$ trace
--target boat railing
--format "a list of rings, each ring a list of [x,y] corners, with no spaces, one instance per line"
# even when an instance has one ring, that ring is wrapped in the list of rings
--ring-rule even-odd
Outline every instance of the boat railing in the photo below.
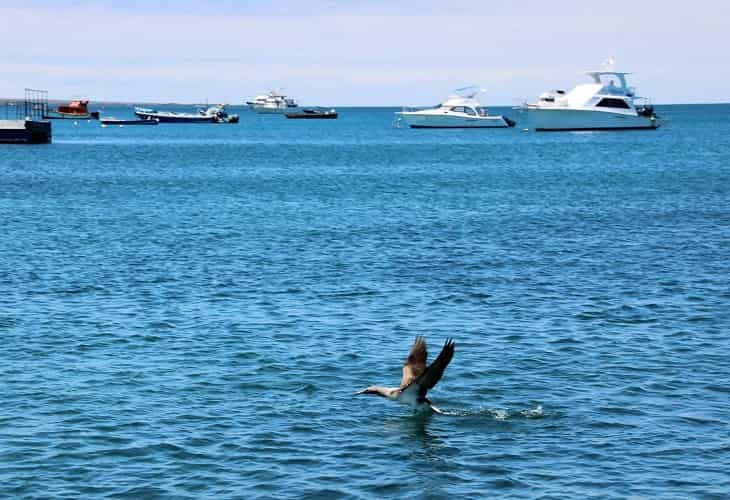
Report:
[[[394,116],[393,126],[396,128],[400,128],[403,121],[402,113],[407,113],[421,111],[429,109],[434,109],[434,106],[402,106],[400,111],[395,113]]]
[[[626,96],[631,97],[635,96],[636,92],[636,87],[629,87],[615,86],[610,84],[604,86],[601,90],[601,94],[607,95]]]
[[[433,106],[402,106],[401,112],[413,112],[422,111],[436,108]]]
[[[638,96],[639,97],[633,97],[633,103],[635,107],[652,107],[652,103],[651,98]]]
[[[537,106],[535,102],[530,102],[530,100],[526,98],[521,100],[520,100],[519,104],[516,105],[512,107],[513,110],[524,111],[531,108],[536,108]]]

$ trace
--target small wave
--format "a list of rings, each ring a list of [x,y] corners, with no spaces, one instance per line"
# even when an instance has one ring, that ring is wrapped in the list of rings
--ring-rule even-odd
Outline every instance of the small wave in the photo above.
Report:
[[[702,415],[692,414],[679,414],[678,418],[696,425],[705,425],[709,424],[718,425],[725,425],[728,423],[722,420]]]
[[[709,384],[711,385],[706,385],[705,388],[711,391],[723,393],[730,393],[730,385]]]
[[[492,411],[493,417],[497,420],[506,420],[509,416],[509,411],[507,410],[501,409],[497,409]]]
[[[379,292],[376,290],[353,290],[351,291],[325,292],[317,294],[317,298],[330,299],[345,298],[377,295]]]
[[[58,289],[54,290],[53,292],[60,295],[76,295],[89,293],[102,292],[106,290],[103,287],[94,285],[72,285],[71,287]]]
[[[176,326],[172,323],[167,321],[153,321],[148,324],[149,328],[154,329],[174,329],[175,327]]]
[[[314,394],[318,390],[316,385],[315,385],[311,383],[305,383],[292,390],[292,392],[302,392],[308,395]]]
[[[534,408],[519,410],[514,410],[502,408],[481,408],[474,410],[450,409],[441,409],[442,413],[447,416],[474,417],[486,416],[498,421],[503,421],[515,418],[536,419],[544,418],[546,415],[542,405],[539,405]]]
[[[0,328],[10,328],[16,326],[19,322],[17,318],[10,316],[0,316]]]
[[[532,409],[523,410],[519,413],[526,418],[542,418],[545,416],[542,405],[538,405],[536,408]]]

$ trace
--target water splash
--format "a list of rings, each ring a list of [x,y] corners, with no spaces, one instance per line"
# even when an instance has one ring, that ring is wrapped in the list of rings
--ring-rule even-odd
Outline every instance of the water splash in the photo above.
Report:
[[[446,416],[467,417],[481,417],[486,416],[498,421],[503,421],[517,418],[536,419],[546,418],[546,414],[541,404],[533,408],[518,410],[514,410],[507,408],[489,408],[467,409],[441,409],[442,414]]]
[[[520,415],[526,418],[537,419],[542,418],[545,416],[542,405],[538,405],[535,409],[521,410]]]

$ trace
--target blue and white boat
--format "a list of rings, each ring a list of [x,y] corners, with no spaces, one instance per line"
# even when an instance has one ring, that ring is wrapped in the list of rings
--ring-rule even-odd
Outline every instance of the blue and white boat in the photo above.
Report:
[[[134,125],[158,125],[159,121],[155,119],[142,118],[136,119],[119,119],[112,117],[104,117],[100,119],[102,126],[113,125],[117,126]]]
[[[217,106],[211,106],[205,109],[199,109],[199,113],[182,113],[171,111],[159,111],[154,109],[144,108],[135,108],[135,114],[143,119],[150,120],[155,120],[161,123],[237,123],[240,117],[236,114],[229,115],[226,111],[224,105]]]

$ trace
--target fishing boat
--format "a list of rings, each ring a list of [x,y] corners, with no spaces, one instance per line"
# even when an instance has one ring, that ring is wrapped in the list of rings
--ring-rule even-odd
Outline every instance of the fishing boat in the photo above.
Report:
[[[159,121],[156,119],[141,118],[139,119],[119,119],[111,117],[106,118],[101,118],[100,121],[102,125],[115,125],[119,126],[128,125],[158,125]]]
[[[476,96],[484,90],[471,86],[458,89],[442,103],[434,107],[425,109],[410,109],[406,108],[402,111],[396,113],[396,126],[400,127],[401,121],[412,128],[505,128],[514,126],[515,122],[506,117],[499,115],[490,115],[487,109],[481,105]]]
[[[586,72],[592,82],[578,85],[570,91],[558,90],[542,93],[536,103],[524,103],[520,108],[526,118],[525,129],[539,131],[576,131],[654,129],[659,128],[659,121],[648,98],[637,97],[635,88],[628,85],[626,72],[613,71],[613,59],[604,62],[604,70]]]
[[[57,108],[58,109],[46,111],[44,118],[51,119],[73,119],[77,120],[90,119],[99,119],[99,112],[89,112],[88,107],[89,99],[74,99],[67,105],[62,105]]]
[[[238,123],[240,117],[236,114],[228,115],[224,105],[219,105],[198,110],[198,113],[182,113],[171,111],[162,111],[146,108],[135,108],[135,114],[141,118],[147,120],[156,120],[161,123]]]
[[[145,120],[155,120],[160,123],[210,123],[213,121],[210,117],[204,116],[198,113],[182,113],[171,111],[161,111],[149,108],[135,108],[135,115]]]
[[[316,108],[304,108],[299,111],[293,112],[285,113],[286,118],[291,119],[334,119],[338,118],[338,112],[334,109],[328,109],[328,110]]]
[[[216,106],[210,106],[205,109],[199,109],[199,114],[212,117],[214,123],[239,123],[239,114],[228,114],[225,108],[225,105],[221,104]]]

